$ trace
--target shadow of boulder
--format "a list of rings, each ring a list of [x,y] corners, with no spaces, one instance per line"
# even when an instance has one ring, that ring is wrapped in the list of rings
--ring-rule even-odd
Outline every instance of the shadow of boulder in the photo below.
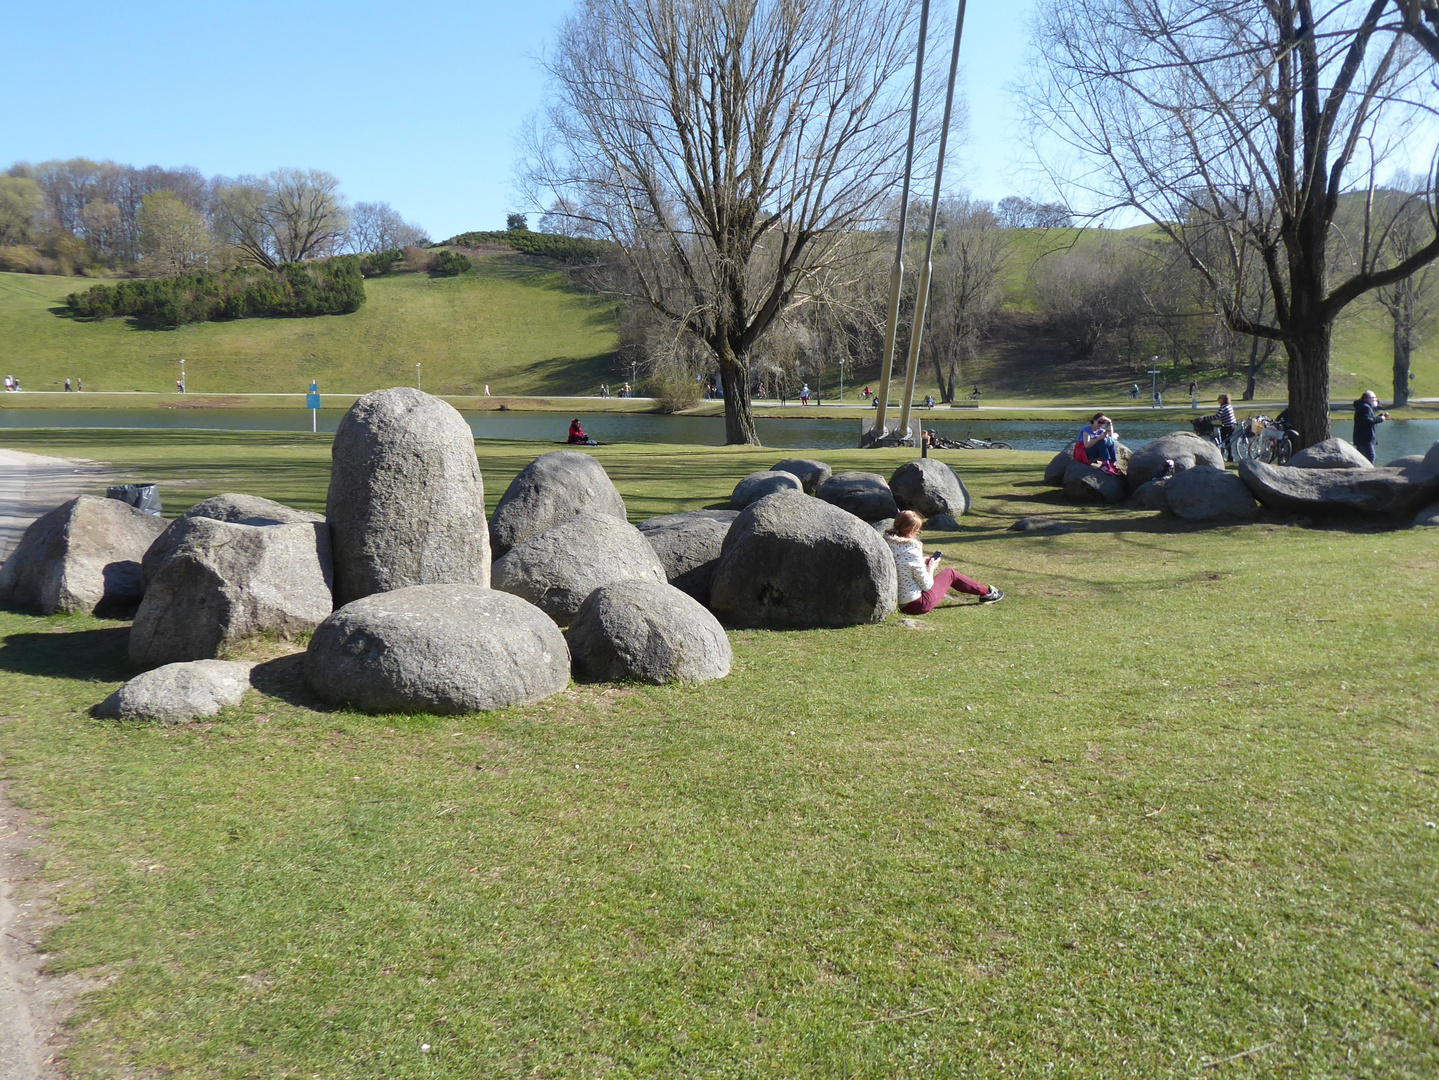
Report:
[[[305,654],[301,652],[284,656],[258,664],[251,671],[250,681],[252,686],[262,693],[291,705],[321,712],[333,711],[333,707],[313,694],[308,688],[304,679],[304,666]]]
[[[128,657],[129,627],[114,627],[94,630],[37,632],[11,634],[0,643],[0,669],[29,675],[90,681],[124,681],[135,673]]]

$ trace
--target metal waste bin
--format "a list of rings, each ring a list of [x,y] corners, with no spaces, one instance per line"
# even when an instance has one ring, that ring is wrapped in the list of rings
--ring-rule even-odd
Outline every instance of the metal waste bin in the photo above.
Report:
[[[157,484],[150,484],[129,484],[115,485],[107,487],[107,498],[119,500],[152,516],[158,516],[163,512]]]

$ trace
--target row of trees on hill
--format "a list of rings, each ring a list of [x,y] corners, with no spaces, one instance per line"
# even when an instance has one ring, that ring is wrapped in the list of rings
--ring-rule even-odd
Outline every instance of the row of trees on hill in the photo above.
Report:
[[[320,170],[278,169],[264,176],[206,177],[194,168],[140,167],[78,158],[37,164],[16,163],[0,176],[0,269],[70,274],[93,268],[158,276],[254,264],[271,270],[283,264],[348,252],[378,252],[429,243],[427,235],[384,202],[348,203],[335,176]]]
[[[1439,257],[1439,164],[1434,155],[1439,6],[1432,0],[1046,0],[1037,24],[1027,105],[1037,151],[1068,202],[1097,217],[1116,212],[1147,219],[1187,270],[1166,287],[1201,286],[1191,317],[1215,317],[1253,348],[1284,353],[1291,411],[1307,444],[1328,437],[1330,345],[1336,318],[1361,295],[1384,299]],[[534,205],[618,246],[625,267],[610,283],[655,317],[679,353],[696,343],[712,358],[726,392],[727,439],[756,441],[748,396],[765,338],[807,326],[822,341],[826,316],[868,334],[862,305],[836,299],[874,267],[866,238],[889,229],[906,139],[913,56],[920,37],[915,0],[590,0],[563,24],[550,64],[552,104],[533,135],[525,174]],[[1381,183],[1400,160],[1433,162],[1414,192]],[[930,95],[920,96],[917,161],[930,160],[935,134]],[[1066,208],[1047,218],[1033,205],[1019,224],[1064,225]],[[1415,224],[1408,252],[1397,234]],[[952,350],[963,355],[966,327]]]

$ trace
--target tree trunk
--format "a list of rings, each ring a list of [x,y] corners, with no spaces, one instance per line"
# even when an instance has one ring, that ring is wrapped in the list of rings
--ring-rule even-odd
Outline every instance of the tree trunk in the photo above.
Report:
[[[1247,401],[1253,401],[1256,393],[1257,371],[1257,361],[1259,345],[1258,337],[1252,337],[1250,353],[1247,372],[1246,387],[1240,400]]]
[[[726,433],[726,445],[760,445],[754,426],[749,385],[747,357],[736,353],[725,341],[717,351],[721,383],[724,393]]]
[[[1308,447],[1330,438],[1330,354],[1332,327],[1327,324],[1314,325],[1303,334],[1284,343],[1288,358],[1288,400],[1291,424],[1299,433],[1299,445],[1296,450]]]
[[[1407,405],[1409,397],[1409,379],[1412,349],[1411,321],[1401,306],[1396,306],[1393,311],[1393,403],[1395,408]]]

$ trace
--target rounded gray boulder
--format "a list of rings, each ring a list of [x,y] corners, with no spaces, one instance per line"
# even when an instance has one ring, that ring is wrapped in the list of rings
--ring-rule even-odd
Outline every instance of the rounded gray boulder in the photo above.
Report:
[[[1046,467],[1043,482],[1051,486],[1060,487],[1064,486],[1064,477],[1069,467],[1075,464],[1071,447],[1061,451],[1053,457]]]
[[[1166,493],[1166,489],[1169,482],[1167,479],[1153,479],[1139,486],[1131,495],[1129,499],[1129,505],[1137,509],[1162,511],[1170,509]]]
[[[179,515],[149,547],[142,560],[142,580],[146,590],[164,561],[183,543],[194,527],[192,523],[197,520],[209,520],[253,526],[265,526],[281,524],[317,524],[326,521],[322,515],[300,510],[260,497],[231,493],[219,495],[195,504]]]
[[[454,713],[491,710],[538,700],[563,690],[569,683],[570,658],[562,633],[542,611],[516,596],[472,585],[428,584],[376,594],[351,603],[330,615],[315,631],[305,656],[305,679],[313,691],[328,702],[350,705],[367,712],[419,712]]]
[[[1291,456],[1286,464],[1293,468],[1330,469],[1373,468],[1373,464],[1350,443],[1338,437],[1334,437],[1315,444]]]
[[[211,659],[169,664],[138,675],[126,683],[95,708],[94,715],[104,718],[169,722],[181,722],[213,716],[223,707],[238,705],[249,687],[252,664],[215,660]]]
[[[1066,471],[1063,489],[1066,496],[1077,502],[1099,502],[1114,504],[1124,501],[1127,496],[1127,489],[1124,478],[1095,466],[1074,462]]]
[[[708,604],[712,577],[720,555],[723,540],[738,512],[731,510],[700,510],[661,516],[646,520],[637,526],[651,546],[664,569],[669,583],[703,604]]]
[[[341,420],[332,447],[332,471],[325,509],[333,540],[335,600],[339,605],[373,593],[427,583],[488,584],[490,563],[482,481],[471,432],[463,417],[446,402],[409,387],[375,391],[360,398]]]
[[[711,588],[711,607],[717,614],[737,625],[792,628],[835,627],[882,621],[897,605],[897,582],[894,558],[878,532],[859,518],[830,504],[795,493],[780,493],[760,500],[741,513],[727,535]]]
[[[970,508],[971,502],[969,494],[963,483],[950,466],[934,458],[918,458],[901,465],[891,476],[888,484],[898,509],[915,511],[927,519],[942,515],[958,518]]]
[[[1183,471],[1163,482],[1165,497],[1169,508],[1176,516],[1188,520],[1204,520],[1223,519],[1241,521],[1254,520],[1258,515],[1258,507],[1254,497],[1238,475],[1208,466],[1201,465]]]
[[[816,494],[818,498],[867,522],[895,517],[899,509],[885,479],[877,474],[859,471],[850,471],[833,475],[817,487]]]
[[[490,539],[494,556],[497,560],[521,543],[582,512],[606,514],[624,520],[627,515],[625,503],[603,467],[589,454],[573,450],[561,450],[542,455],[524,468],[509,485],[497,505],[490,524]]]
[[[1167,458],[1173,460],[1178,472],[1198,465],[1207,465],[1220,469],[1224,468],[1223,454],[1213,443],[1190,432],[1174,432],[1155,439],[1131,453],[1127,467],[1128,486],[1131,491],[1165,472]]]
[[[752,473],[740,480],[733,490],[731,498],[731,508],[736,511],[740,511],[759,499],[780,491],[792,491],[803,492],[803,486],[800,479],[791,472],[770,470]]]
[[[565,635],[576,679],[595,681],[637,680],[655,684],[678,682],[696,683],[725,677],[730,672],[731,650],[726,634],[717,619],[697,601],[672,586],[644,580],[629,580],[596,588],[584,602]]]
[[[812,459],[795,459],[783,459],[771,467],[771,471],[788,472],[799,479],[806,494],[814,494],[818,487],[832,475],[832,469],[827,463]]]
[[[165,529],[165,522],[119,501],[84,495],[70,500],[32,522],[0,569],[0,599],[44,614],[67,613],[127,614],[139,603],[143,592],[141,562],[147,549]]]
[[[619,581],[639,578],[667,584],[667,573],[643,533],[625,521],[607,514],[584,511],[521,543],[493,565],[493,588],[519,596],[540,608],[558,623],[568,622],[595,588]]]

